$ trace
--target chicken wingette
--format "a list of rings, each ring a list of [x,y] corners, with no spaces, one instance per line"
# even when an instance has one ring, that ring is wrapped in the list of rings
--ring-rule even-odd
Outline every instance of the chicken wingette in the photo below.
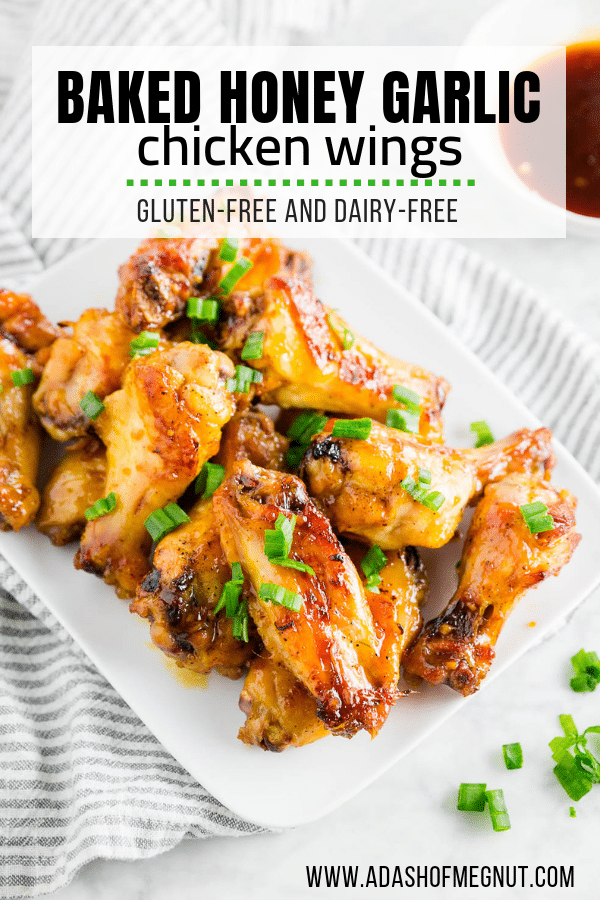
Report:
[[[6,290],[0,290],[0,334],[17,344],[20,348],[27,352],[32,353],[48,348],[57,338],[61,337],[63,333],[61,329],[49,321],[42,313],[37,305],[28,294],[19,294]]]
[[[33,383],[14,384],[13,374],[25,370],[30,370],[26,378],[33,378],[32,359],[10,340],[0,337],[0,529],[18,531],[32,521],[38,509],[40,498],[35,483],[38,470],[40,446],[40,429],[32,408]]]
[[[55,546],[62,546],[80,538],[86,524],[85,510],[105,495],[106,465],[106,450],[97,437],[90,435],[80,447],[68,451],[53,471],[51,476],[44,489],[40,508],[36,521],[38,530],[47,535]]]
[[[299,747],[326,736],[329,732],[317,716],[317,701],[288,668],[264,652],[251,661],[240,699],[240,707],[248,716],[239,733],[239,738],[246,743],[261,746],[265,750],[280,751],[289,746]],[[403,551],[389,551],[386,555],[387,561],[379,573],[381,580],[377,592],[365,588],[365,594],[381,643],[380,654],[384,656],[390,665],[389,684],[398,684],[402,653],[416,635],[421,625],[420,607],[425,597],[427,582],[417,554],[411,547]],[[347,548],[360,573],[360,563],[365,555],[365,548],[356,545]]]
[[[331,436],[331,421],[325,431],[315,436],[302,461],[300,475],[305,479],[310,495],[331,521],[337,532],[389,549],[412,545],[431,548],[441,547],[452,538],[462,518],[466,506],[482,492],[484,485],[510,472],[547,473],[554,465],[550,430],[541,428],[534,432],[523,429],[494,444],[476,449],[456,449],[428,442],[399,430],[373,423],[367,440]],[[436,492],[431,508],[413,496],[420,487],[426,495]]]
[[[189,514],[191,520],[163,538],[155,550],[152,570],[141,582],[130,610],[151,622],[151,637],[154,644],[183,667],[205,674],[215,668],[229,677],[239,677],[243,667],[256,652],[256,639],[246,643],[233,638],[231,618],[213,614],[224,586],[231,576],[231,571],[221,548],[218,528],[213,515],[212,501],[208,499],[197,503]]]
[[[513,474],[495,484],[489,485],[477,507],[467,536],[460,566],[458,589],[444,612],[428,623],[404,657],[403,664],[406,671],[422,677],[432,684],[444,683],[465,695],[475,693],[488,671],[495,655],[494,647],[508,616],[524,593],[551,575],[557,575],[570,558],[580,539],[575,530],[576,499],[567,490],[560,490],[534,476],[526,474]],[[520,507],[538,501],[546,505],[554,521],[554,529],[532,534]]]
[[[252,641],[245,643],[233,638],[231,620],[222,614],[215,617],[214,609],[231,574],[231,570],[223,554],[211,499],[198,501],[189,514],[191,522],[176,529],[159,542],[153,555],[153,568],[140,585],[129,609],[150,621],[152,641],[181,666],[205,673],[216,667],[223,673],[235,677],[242,673],[240,667],[257,653],[256,631],[251,632]],[[287,440],[276,432],[270,418],[256,410],[248,410],[237,414],[224,426],[219,453],[215,459],[229,474],[238,459],[249,459],[255,464],[274,469],[282,468]]]
[[[150,514],[180,497],[208,459],[218,451],[222,427],[233,414],[233,399],[225,383],[233,373],[233,363],[223,354],[210,350],[207,346],[183,342],[170,349],[134,359],[127,368],[121,389],[106,397],[104,410],[93,424],[107,449],[106,494],[116,494],[116,506],[113,511],[86,524],[75,566],[101,576],[123,597],[133,596],[138,583],[148,570],[148,554],[152,540],[143,523]]]
[[[251,332],[264,332],[261,358],[252,361],[252,366],[262,373],[263,382],[256,390],[263,400],[283,407],[325,409],[358,417],[368,416],[385,423],[388,410],[396,409],[402,414],[403,402],[394,397],[394,386],[404,388],[416,394],[420,410],[415,428],[431,440],[441,440],[443,427],[441,413],[449,387],[445,380],[416,365],[403,362],[388,355],[351,330],[339,316],[319,301],[312,289],[307,261],[300,254],[290,254],[286,269],[268,281],[264,293],[254,297],[235,294],[224,305],[220,344],[228,352],[239,352]]]
[[[119,268],[120,285],[116,296],[116,308],[135,331],[155,330],[175,321],[184,315],[188,298],[202,291],[205,278],[217,253],[218,243],[215,239],[193,238],[156,238],[144,241],[126,263]]]
[[[396,697],[396,688],[390,663],[381,652],[381,636],[375,623],[356,569],[331,529],[329,522],[313,505],[302,482],[294,476],[259,468],[244,460],[236,464],[233,473],[213,496],[215,514],[221,529],[221,541],[230,565],[239,561],[251,585],[248,609],[266,648],[276,661],[285,665],[316,699],[320,721],[334,733],[350,737],[362,728],[374,736],[384,722]],[[279,514],[297,517],[289,558],[312,567],[313,573],[279,565],[265,553],[265,531],[274,529]],[[261,589],[265,585],[280,587],[301,599],[301,608],[297,611],[261,598]]]
[[[137,335],[119,314],[102,309],[87,309],[72,326],[72,337],[60,337],[53,344],[38,387],[34,396],[34,406],[46,431],[57,441],[71,441],[85,436],[90,427],[90,421],[79,405],[83,397],[91,390],[101,399],[119,388],[124,371],[130,359],[130,343]]]

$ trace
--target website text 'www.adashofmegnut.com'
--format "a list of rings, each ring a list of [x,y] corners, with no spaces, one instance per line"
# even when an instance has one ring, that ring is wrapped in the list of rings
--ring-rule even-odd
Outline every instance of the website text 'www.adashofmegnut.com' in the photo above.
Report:
[[[348,865],[306,865],[306,880],[309,888],[383,888],[403,890],[434,888],[492,888],[496,889],[521,887],[542,888],[573,888],[575,880],[574,866],[556,865],[493,865],[452,866],[448,865],[372,865],[368,866]]]

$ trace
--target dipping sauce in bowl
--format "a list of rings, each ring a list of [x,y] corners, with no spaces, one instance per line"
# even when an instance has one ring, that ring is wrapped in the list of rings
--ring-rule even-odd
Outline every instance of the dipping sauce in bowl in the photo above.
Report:
[[[571,212],[590,217],[600,217],[600,40],[571,44],[566,49],[566,198],[552,173],[556,173],[548,131],[543,125],[524,126],[518,121],[500,125],[500,135],[503,148],[512,167],[522,181],[547,200],[567,208]],[[562,71],[562,61],[560,55],[551,55],[536,63],[533,68],[539,74],[543,92],[551,99],[554,88],[558,92]]]

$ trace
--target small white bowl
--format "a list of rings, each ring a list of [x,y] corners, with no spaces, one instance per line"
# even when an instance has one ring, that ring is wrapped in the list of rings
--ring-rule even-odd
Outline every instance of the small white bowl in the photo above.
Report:
[[[600,40],[600,2],[596,0],[504,0],[481,17],[466,37],[464,46],[504,46],[508,47],[552,45],[566,45],[583,41]],[[511,167],[503,151],[497,126],[492,126],[488,129],[473,129],[474,145],[480,156],[504,184],[536,207],[539,215],[556,217],[557,207],[533,191],[527,188]],[[581,215],[566,210],[567,233],[588,237],[600,237],[600,218]],[[525,67],[535,61],[530,59],[519,61],[519,66]]]

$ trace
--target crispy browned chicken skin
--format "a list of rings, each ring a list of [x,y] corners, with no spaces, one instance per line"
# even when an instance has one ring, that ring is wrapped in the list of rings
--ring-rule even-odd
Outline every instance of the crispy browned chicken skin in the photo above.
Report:
[[[373,423],[370,436],[365,440],[331,437],[331,421],[326,431],[314,437],[302,463],[301,471],[311,495],[329,518],[338,532],[389,549],[413,545],[432,548],[441,547],[452,538],[461,520],[467,504],[480,494],[485,484],[513,471],[545,473],[554,465],[550,431],[544,428],[533,432],[523,429],[494,444],[476,449],[460,450],[426,442],[418,437]],[[408,475],[418,482],[420,468],[431,472],[431,489],[442,493],[446,500],[436,512],[415,500],[400,484]]]
[[[135,331],[161,328],[184,315],[189,297],[201,292],[205,276],[216,253],[218,242],[212,239],[184,238],[157,238],[144,241],[126,263],[119,268],[120,285],[116,299],[116,308]]]
[[[15,387],[10,373],[33,366],[32,361],[16,344],[5,338],[0,338],[0,384],[2,388],[0,395],[0,529],[18,531],[32,521],[38,509],[40,498],[35,484],[38,470],[40,446],[40,430],[31,405],[33,383]]]
[[[256,652],[256,638],[247,644],[233,638],[231,620],[223,615],[214,616],[214,608],[219,600],[225,583],[231,578],[231,570],[222,551],[218,528],[214,519],[211,499],[197,502],[190,514],[190,521],[169,534],[159,543],[154,554],[152,570],[140,584],[130,610],[151,621],[151,638],[155,645],[182,666],[201,673],[209,673],[213,668],[230,677],[239,677],[243,667]]]
[[[260,746],[265,750],[280,751],[289,746],[298,747],[326,736],[329,732],[318,718],[318,709],[316,700],[288,668],[263,651],[261,656],[252,660],[240,699],[240,707],[248,716],[238,735],[243,742]],[[428,587],[424,572],[415,549],[408,548],[404,551],[390,551],[386,554],[388,562],[380,572],[382,580],[377,593],[364,589],[374,622],[382,641],[380,653],[389,664],[389,684],[395,687],[399,679],[401,654],[419,630],[421,623],[420,607]],[[347,549],[358,570],[365,553],[365,547],[354,545]]]
[[[133,597],[138,583],[148,570],[148,557],[151,541],[144,523],[150,513],[179,498],[207,460],[218,451],[222,427],[233,413],[233,397],[226,388],[226,381],[233,373],[233,363],[223,354],[211,350],[206,346],[184,342],[172,348],[133,360],[126,370],[122,388],[106,398],[104,410],[94,424],[107,449],[106,493],[115,492],[118,501],[114,511],[87,524],[76,560],[76,566],[101,576],[124,597]]]
[[[125,368],[130,360],[130,344],[136,334],[119,314],[102,309],[87,309],[72,326],[72,337],[60,337],[51,347],[49,359],[44,369],[40,383],[34,397],[34,406],[44,427],[55,440],[66,441],[85,436],[91,424],[79,404],[88,391],[92,391],[101,399],[119,388]]]
[[[42,313],[37,305],[28,294],[20,294],[0,289],[0,334],[15,343],[26,352],[33,353],[50,346],[56,339],[62,335],[62,330],[47,319]]]
[[[362,728],[374,735],[384,722],[396,697],[396,685],[391,683],[389,662],[380,654],[381,640],[355,567],[332,531],[328,521],[312,504],[301,481],[293,476],[258,468],[247,461],[235,464],[234,472],[213,497],[215,513],[221,527],[221,540],[229,562],[239,561],[253,588],[249,601],[249,610],[267,650],[277,661],[283,663],[317,700],[319,718],[334,733],[350,736]],[[298,516],[290,556],[313,567],[315,575],[279,566],[268,559],[264,551],[265,530],[273,528],[279,513]],[[301,596],[304,605],[298,612],[258,599],[259,587],[266,582],[279,585]]]
[[[559,490],[533,475],[513,474],[495,484],[489,485],[477,507],[467,537],[459,572],[459,586],[445,611],[426,625],[413,646],[404,656],[403,664],[407,672],[423,677],[432,684],[445,683],[466,696],[476,691],[493,661],[495,644],[508,616],[523,594],[549,576],[556,575],[569,560],[580,539],[575,530],[576,499],[567,490]],[[554,519],[555,529],[537,534],[531,534],[519,507],[538,500],[545,503]]]
[[[264,332],[263,354],[251,364],[263,374],[263,384],[256,390],[264,400],[285,407],[325,409],[358,417],[369,416],[385,423],[387,410],[402,406],[393,397],[393,385],[401,385],[417,393],[421,399],[420,433],[432,440],[441,440],[443,427],[440,413],[450,386],[446,381],[418,366],[395,359],[377,348],[364,338],[349,330],[341,318],[318,300],[312,288],[307,258],[300,254],[289,254],[281,273],[268,280],[264,294],[254,296],[234,294],[225,306],[220,345],[228,351],[238,351],[250,332]]]
[[[97,437],[90,435],[80,447],[67,452],[54,470],[43,491],[41,504],[36,523],[38,530],[47,535],[55,546],[62,546],[79,538],[86,525],[85,510],[105,494],[106,466],[106,450]]]
[[[223,613],[215,617],[213,612],[225,584],[231,577],[231,570],[222,550],[211,499],[198,501],[190,513],[191,522],[181,526],[161,540],[154,553],[152,570],[142,581],[130,610],[150,620],[153,643],[184,667],[206,673],[215,667],[230,677],[239,677],[242,666],[257,653],[256,629],[250,629],[251,640],[248,645],[233,638],[231,622]],[[224,428],[217,460],[230,472],[238,459],[249,459],[256,464],[281,469],[287,440],[276,433],[271,419],[256,409],[235,414]]]

